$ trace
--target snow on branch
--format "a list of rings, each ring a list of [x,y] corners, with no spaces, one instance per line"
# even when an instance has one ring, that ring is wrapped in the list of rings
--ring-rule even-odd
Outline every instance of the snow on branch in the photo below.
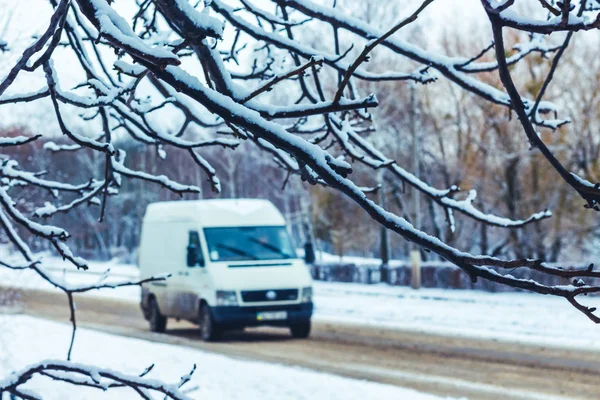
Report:
[[[459,192],[461,188],[454,186],[445,190],[436,189],[401,167],[393,160],[387,158],[369,142],[356,133],[348,121],[340,121],[334,117],[330,117],[332,122],[330,127],[341,147],[354,159],[375,169],[386,169],[403,182],[420,191],[442,207],[458,211],[476,220],[489,225],[507,228],[520,228],[530,223],[551,217],[552,213],[548,210],[538,212],[523,220],[515,220],[484,213],[474,207],[472,203],[476,196],[476,191],[471,190],[468,197],[463,200],[456,200],[452,196]],[[363,153],[359,152],[357,147],[361,149]]]
[[[147,377],[153,367],[152,365],[139,375],[124,374],[110,369],[68,361],[50,359],[41,361],[17,371],[0,381],[0,393],[6,392],[20,398],[36,400],[45,397],[26,387],[27,383],[37,376],[47,377],[54,381],[67,383],[77,386],[83,386],[104,391],[119,388],[130,388],[140,399],[149,399],[158,394],[162,395],[164,399],[183,400],[192,399],[182,391],[182,387],[189,381],[196,368],[195,364],[189,373],[185,375],[176,383],[168,384],[154,378]]]
[[[435,69],[447,78],[466,90],[494,103],[509,106],[510,102],[507,94],[484,82],[472,76],[472,72],[478,72],[478,64],[471,64],[472,71],[462,69],[468,60],[462,57],[451,57],[441,54],[430,52],[404,40],[392,38],[388,38],[380,44],[399,55]],[[374,40],[383,36],[384,32],[373,27],[360,19],[348,16],[336,9],[320,5],[308,0],[285,0],[286,5],[305,14],[309,17],[326,22],[334,27],[344,29],[368,40]],[[486,63],[485,69],[490,68],[490,65]],[[544,108],[541,112],[552,111]]]
[[[77,2],[86,16],[94,24],[101,36],[105,38],[116,47],[125,49],[140,58],[159,66],[163,67],[167,65],[178,65],[180,62],[177,56],[167,49],[162,47],[153,47],[137,36],[125,19],[121,16],[104,0],[92,0],[88,1]],[[186,0],[176,2],[181,3]]]
[[[0,137],[0,147],[18,146],[21,145],[34,141],[40,138],[43,135],[34,135],[36,136],[25,137],[27,136],[5,137]]]
[[[425,8],[431,4],[433,0],[425,0],[420,6],[412,15],[404,19],[375,40],[371,40],[352,64],[347,69],[338,88],[333,102],[338,102],[341,98],[345,88],[349,81],[354,75],[360,64],[368,61],[368,54],[376,47],[382,43],[388,38],[402,28],[416,21],[419,15]]]
[[[168,21],[183,21],[184,26],[180,29],[187,31],[193,31],[196,36],[200,38],[208,37],[221,38],[223,31],[223,23],[216,18],[208,15],[208,8],[202,11],[198,11],[190,4],[189,0],[177,0],[173,1],[167,0],[157,0],[157,5]]]
[[[560,10],[558,10],[546,3],[542,3],[545,8],[550,10],[554,15],[550,18],[545,20],[541,20],[524,16],[513,9],[514,1],[507,1],[501,6],[496,5],[489,0],[482,0],[484,7],[489,14],[494,14],[500,23],[504,26],[523,31],[544,34],[551,34],[557,32],[568,31],[570,32],[591,30],[600,28],[600,14],[598,10],[588,11],[581,7],[581,12],[572,12],[570,8],[570,1],[558,3],[566,7]]]
[[[52,181],[39,178],[40,173],[35,173],[24,171],[18,169],[19,163],[15,160],[8,159],[0,164],[0,177],[3,177],[12,180],[20,181],[43,188],[51,190],[75,192],[83,192],[84,190],[96,187],[99,183],[94,180],[91,180],[83,184],[76,185],[57,181]]]
[[[9,216],[36,236],[37,236],[52,240],[58,240],[65,241],[69,236],[67,231],[61,228],[49,225],[43,225],[31,220],[27,218],[15,207],[16,205],[15,201],[9,196],[5,188],[0,187],[0,203]]]
[[[70,4],[70,0],[61,0],[51,18],[47,29],[36,41],[25,50],[17,62],[4,79],[0,81],[0,96],[2,96],[6,90],[15,80],[20,72],[24,70],[30,70],[28,64],[30,60],[37,52],[41,51],[44,47],[51,39],[60,25],[64,20]],[[48,48],[49,54],[56,47],[56,43]]]
[[[180,184],[180,183],[174,181],[163,175],[157,176],[141,171],[136,171],[125,167],[124,163],[126,154],[124,150],[120,150],[117,157],[111,157],[111,165],[115,174],[122,175],[132,178],[140,179],[159,184],[168,189],[176,193],[201,193],[201,189],[197,186]],[[120,182],[120,177],[117,177],[117,183]]]

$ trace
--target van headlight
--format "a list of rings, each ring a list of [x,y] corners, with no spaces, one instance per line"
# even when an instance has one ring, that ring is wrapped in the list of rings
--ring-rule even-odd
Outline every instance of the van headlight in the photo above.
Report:
[[[303,303],[307,303],[312,302],[312,287],[304,287],[306,288],[302,288],[301,295],[301,302]]]
[[[238,304],[237,296],[235,291],[225,291],[217,290],[216,293],[216,305],[219,306],[237,306]]]

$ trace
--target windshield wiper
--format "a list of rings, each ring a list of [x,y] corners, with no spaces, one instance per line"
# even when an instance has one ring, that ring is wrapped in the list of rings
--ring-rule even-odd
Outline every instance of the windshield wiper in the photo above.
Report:
[[[247,239],[252,242],[256,243],[265,248],[281,255],[285,257],[286,258],[294,258],[293,256],[285,252],[281,249],[278,247],[269,243],[266,243],[259,240],[251,237]]]
[[[259,258],[255,255],[238,248],[218,243],[217,245],[216,243],[216,247],[219,247],[234,253],[243,256],[248,257],[254,260],[259,260]]]

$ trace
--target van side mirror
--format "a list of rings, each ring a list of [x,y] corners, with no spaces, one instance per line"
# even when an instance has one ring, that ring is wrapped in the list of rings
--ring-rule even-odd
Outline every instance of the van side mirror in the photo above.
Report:
[[[305,243],[304,248],[304,260],[306,264],[314,264],[316,258],[313,245],[312,242],[309,241]]]
[[[189,245],[187,248],[187,266],[189,267],[193,267],[197,265],[204,267],[205,265],[204,259],[202,255],[201,250],[197,246]]]

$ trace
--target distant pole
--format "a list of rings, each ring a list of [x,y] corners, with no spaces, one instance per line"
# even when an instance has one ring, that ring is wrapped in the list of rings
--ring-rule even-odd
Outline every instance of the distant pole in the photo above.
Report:
[[[410,116],[410,123],[412,136],[413,172],[416,177],[419,177],[420,173],[419,157],[420,151],[420,146],[417,128],[417,119],[416,90],[414,84],[410,84],[410,101],[411,105]],[[413,244],[410,257],[411,261],[411,287],[414,289],[419,289],[421,285],[421,261],[420,248],[415,244]],[[416,189],[413,190],[414,218],[413,224],[416,229],[420,229],[421,224],[420,205],[420,191]]]
[[[381,260],[380,273],[380,277],[382,282],[388,282],[388,276],[390,255],[389,234],[387,228],[382,225],[380,228],[380,254]],[[378,190],[379,194],[379,204],[382,208],[386,209],[386,200],[384,182],[384,169],[380,169],[378,178],[380,186]]]

